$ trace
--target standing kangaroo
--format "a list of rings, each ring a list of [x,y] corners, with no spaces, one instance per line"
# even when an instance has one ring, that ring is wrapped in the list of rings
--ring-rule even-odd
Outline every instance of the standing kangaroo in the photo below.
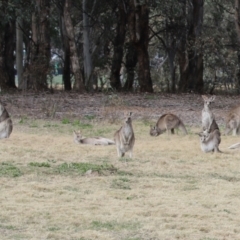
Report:
[[[200,146],[202,151],[205,152],[212,152],[210,151],[217,152],[222,152],[219,149],[219,145],[221,142],[221,135],[219,129],[214,129],[214,130],[210,132],[206,129],[201,133],[197,134],[200,136]],[[213,122],[212,123],[213,125]]]
[[[0,103],[0,139],[5,138],[9,138],[10,134],[11,134],[13,127],[12,121],[7,111],[4,106]]]
[[[97,145],[114,145],[115,143],[115,142],[109,139],[101,137],[97,137],[83,138],[83,137],[80,131],[73,131],[74,138],[74,142],[78,144],[82,144]]]
[[[130,158],[132,158],[132,154],[133,148],[135,142],[135,138],[133,129],[132,125],[132,121],[131,117],[132,113],[130,112],[127,116],[124,121],[124,123],[121,128],[117,131],[115,132],[114,136],[114,140],[116,145],[118,157],[123,157],[128,150]]]
[[[214,100],[215,100],[215,96],[208,97],[204,95],[202,95],[202,97],[204,101],[204,108],[202,110],[202,129],[203,131],[208,130],[206,131],[211,132],[218,128],[219,131],[219,128],[215,120],[215,119],[214,115],[209,107]]]
[[[239,106],[230,110],[228,114],[227,115],[225,123],[226,123],[225,128],[225,133],[226,135],[230,133],[232,130],[232,135],[235,136],[240,133],[240,106]]]
[[[174,133],[174,129],[181,129],[181,131],[185,134],[187,134],[187,131],[185,126],[181,120],[175,115],[170,113],[168,113],[163,115],[162,115],[158,120],[155,126],[150,126],[150,135],[153,136],[158,136],[166,131],[169,135],[170,130],[173,135]]]

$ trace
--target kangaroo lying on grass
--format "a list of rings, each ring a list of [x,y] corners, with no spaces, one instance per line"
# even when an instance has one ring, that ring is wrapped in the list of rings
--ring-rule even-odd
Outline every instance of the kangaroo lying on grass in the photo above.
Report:
[[[215,129],[215,130],[209,133],[207,130],[205,130],[201,133],[197,134],[200,136],[200,142],[201,150],[204,152],[222,152],[219,149],[219,145],[221,142],[221,135],[219,130],[217,129]]]
[[[7,111],[4,106],[0,103],[0,139],[5,138],[9,138],[10,134],[11,134],[13,127],[12,121]]]
[[[83,138],[83,137],[80,131],[73,131],[74,138],[74,142],[78,144],[82,144],[97,145],[114,145],[115,143],[114,141],[106,138],[101,137],[97,137]]]
[[[240,128],[240,106],[231,109],[227,115],[226,120],[225,133],[226,135],[230,133],[232,130],[232,135],[235,136],[238,134],[239,134]]]
[[[170,113],[168,113],[163,115],[162,115],[157,122],[155,126],[150,126],[150,135],[153,136],[157,136],[167,131],[168,135],[169,134],[170,130],[173,135],[174,133],[174,129],[181,129],[181,131],[185,134],[187,134],[187,131],[185,126],[181,120],[175,115]]]
[[[135,138],[133,129],[132,125],[132,121],[131,117],[132,113],[130,112],[125,119],[124,122],[123,126],[117,131],[115,132],[114,136],[114,140],[116,145],[118,157],[123,157],[128,150],[130,158],[132,158],[132,154],[133,148],[135,142]]]
[[[220,129],[219,128],[215,120],[215,118],[213,113],[209,107],[214,100],[215,100],[215,96],[207,97],[206,95],[202,95],[202,97],[204,101],[204,108],[202,110],[202,129],[203,131],[207,130],[208,132],[212,132],[216,129]]]

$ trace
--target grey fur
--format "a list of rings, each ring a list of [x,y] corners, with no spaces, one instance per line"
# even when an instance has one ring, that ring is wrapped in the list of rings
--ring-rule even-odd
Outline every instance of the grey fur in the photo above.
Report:
[[[83,138],[83,137],[80,131],[75,131],[73,132],[74,138],[74,142],[78,144],[82,144],[95,145],[114,145],[115,143],[114,141],[106,138],[101,137],[97,137]]]
[[[115,132],[114,136],[114,140],[116,145],[118,157],[122,157],[126,154],[125,153],[129,151],[129,155],[131,159],[132,157],[133,148],[135,141],[135,137],[132,125],[132,121],[131,117],[132,113],[130,112],[125,119],[123,124],[121,128],[117,131]]]
[[[158,136],[166,131],[169,135],[170,130],[173,135],[174,133],[174,129],[181,129],[181,130],[184,134],[188,134],[185,126],[182,121],[182,120],[179,119],[179,117],[173,114],[169,113],[162,115],[158,120],[155,126],[150,126],[150,135],[153,136]]]

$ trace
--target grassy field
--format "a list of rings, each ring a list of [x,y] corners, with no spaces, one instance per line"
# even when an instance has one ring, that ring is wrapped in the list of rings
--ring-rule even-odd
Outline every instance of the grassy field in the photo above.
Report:
[[[133,121],[136,138],[133,160],[127,157],[118,160],[115,146],[88,146],[78,145],[73,142],[72,130],[80,128],[85,136],[93,136],[100,135],[105,137],[112,138],[114,132],[119,128],[119,124],[113,124],[109,125],[105,122],[95,122],[90,119],[85,122],[72,122],[67,119],[60,121],[48,121],[25,119],[14,119],[14,130],[10,138],[1,140],[0,149],[1,158],[0,167],[0,181],[1,185],[0,196],[0,239],[55,239],[88,240],[92,239],[107,240],[171,240],[176,239],[207,240],[240,239],[239,219],[240,211],[240,165],[239,150],[228,150],[228,146],[239,141],[239,137],[223,136],[220,148],[224,154],[201,153],[198,136],[194,134],[200,129],[188,129],[190,134],[186,136],[179,135],[169,136],[165,134],[158,137],[149,137],[149,122]]]

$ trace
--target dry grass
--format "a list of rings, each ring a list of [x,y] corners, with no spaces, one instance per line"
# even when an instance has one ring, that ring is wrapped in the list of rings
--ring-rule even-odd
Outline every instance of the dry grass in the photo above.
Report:
[[[0,180],[1,184],[0,197],[0,239],[72,239],[87,240],[91,239],[110,240],[137,240],[154,239],[158,240],[189,239],[207,240],[234,239],[240,239],[239,221],[240,207],[240,172],[239,151],[226,149],[232,144],[239,141],[239,137],[223,136],[220,148],[225,154],[205,154],[200,151],[198,137],[193,133],[199,130],[193,128],[188,136],[177,135],[173,136],[162,135],[156,138],[148,136],[149,126],[142,121],[133,123],[136,137],[133,160],[127,157],[118,160],[115,146],[89,146],[77,145],[73,143],[72,130],[80,128],[86,136],[100,135],[111,138],[113,134],[120,126],[116,123],[109,126],[104,122],[87,124],[76,123],[72,124],[67,121],[57,122],[23,119],[16,119],[13,133],[9,139],[1,140],[0,149],[1,158],[0,167]],[[93,169],[86,174],[81,168],[81,163],[89,163],[85,170]]]

